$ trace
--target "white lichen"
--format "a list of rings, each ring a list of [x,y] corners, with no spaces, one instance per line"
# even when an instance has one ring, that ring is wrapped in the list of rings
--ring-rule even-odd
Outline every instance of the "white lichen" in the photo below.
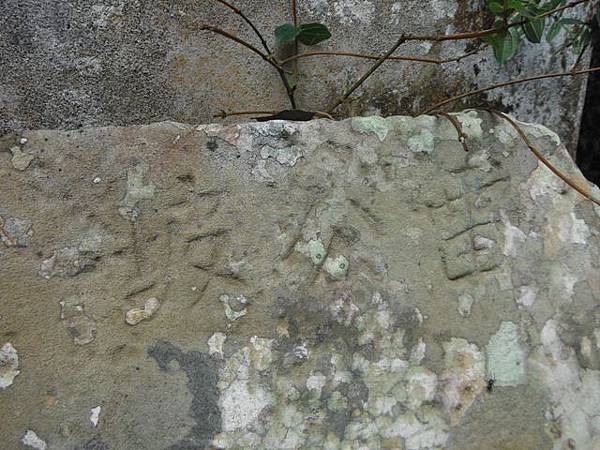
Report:
[[[229,321],[234,321],[239,319],[247,314],[247,310],[245,306],[249,303],[246,297],[242,295],[235,296],[235,297],[224,294],[220,296],[219,300],[223,303],[225,311],[225,315]]]
[[[145,301],[143,309],[138,308],[134,308],[128,311],[127,312],[125,318],[126,323],[130,325],[136,325],[144,320],[150,319],[158,310],[160,306],[160,301],[156,298],[150,298]]]
[[[323,268],[328,274],[332,280],[342,280],[346,278],[348,270],[349,263],[346,257],[342,255],[335,258],[328,257],[325,262]]]
[[[17,351],[11,343],[5,343],[0,350],[0,388],[5,389],[13,384],[14,378],[20,374],[20,370],[18,370],[19,362]]]
[[[25,445],[32,448],[36,450],[46,450],[47,446],[46,442],[41,439],[35,432],[31,430],[27,430],[23,437],[21,438],[21,442]]]
[[[463,317],[468,317],[470,314],[472,306],[474,302],[473,298],[470,294],[466,293],[461,293],[458,298],[458,310],[459,314]]]
[[[95,428],[98,424],[101,411],[101,406],[96,406],[90,410],[90,421],[91,425]]]
[[[207,343],[209,348],[209,355],[216,355],[223,359],[223,345],[226,340],[226,334],[219,332],[215,333],[209,338]]]

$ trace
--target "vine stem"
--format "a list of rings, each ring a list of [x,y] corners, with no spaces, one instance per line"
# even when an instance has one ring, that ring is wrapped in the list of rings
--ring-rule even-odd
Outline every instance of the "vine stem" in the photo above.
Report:
[[[530,150],[544,165],[569,186],[578,192],[587,199],[599,206],[600,206],[600,201],[590,194],[585,188],[581,186],[575,181],[565,175],[561,172],[544,156],[542,152],[533,145],[521,127],[509,116],[499,111],[488,109],[486,111],[507,121],[515,130],[520,137]]]
[[[467,97],[475,95],[492,90],[517,84],[545,79],[561,77],[582,75],[600,71],[600,67],[597,67],[588,69],[575,71],[558,72],[554,73],[537,75],[508,81],[499,83],[474,90],[449,98],[430,107],[418,114],[423,115],[428,114],[450,103],[452,103]]]
[[[359,87],[402,45],[406,40],[404,36],[401,36],[397,41],[384,55],[380,57],[374,65],[358,80],[345,92],[327,112],[330,114],[339,106]]]
[[[316,51],[314,52],[306,52],[289,57],[280,61],[282,65],[295,60],[302,58],[316,56],[341,56],[377,60],[382,56],[379,55],[355,53],[351,52],[331,51]],[[486,47],[482,47],[480,48],[456,57],[444,59],[437,59],[408,56],[391,56],[386,59],[393,61],[406,61],[427,63],[440,65],[452,62],[457,62],[465,58],[474,55]]]
[[[217,1],[237,14],[250,26],[261,42],[268,55],[272,53],[266,41],[260,32],[250,19],[249,20],[242,11],[228,2],[224,0],[215,0]]]
[[[266,55],[251,44],[219,28],[208,25],[204,25],[201,29],[211,31],[238,42],[259,55],[276,69],[286,90],[289,101],[293,109],[296,109],[296,104],[294,96],[294,88],[291,87],[287,78],[285,69],[283,69],[272,53],[266,41],[258,29],[254,24],[242,11],[225,0],[215,0],[218,2],[240,16],[252,29],[259,39],[266,52]]]

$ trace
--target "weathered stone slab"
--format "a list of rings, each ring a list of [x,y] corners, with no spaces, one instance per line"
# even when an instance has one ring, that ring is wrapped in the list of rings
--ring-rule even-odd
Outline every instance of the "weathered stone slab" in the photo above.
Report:
[[[482,111],[457,114],[468,136],[466,153],[446,117],[359,118],[345,121],[279,122],[191,126],[168,122],[138,127],[29,132],[20,151],[32,157],[27,166],[15,168],[9,153],[0,153],[0,237],[0,346],[3,350],[0,398],[2,448],[95,449],[308,448],[339,449],[493,449],[600,448],[600,209],[573,191],[534,158],[509,124]],[[541,126],[522,124],[524,130],[554,164],[576,179],[582,178],[554,133]]]

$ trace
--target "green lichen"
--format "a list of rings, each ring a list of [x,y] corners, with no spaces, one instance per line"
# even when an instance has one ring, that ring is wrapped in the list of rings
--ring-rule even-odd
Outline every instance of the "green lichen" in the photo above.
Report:
[[[515,386],[522,384],[526,381],[526,369],[525,365],[526,353],[521,345],[517,324],[506,321],[501,323],[500,327],[496,334],[492,336],[486,348],[487,358],[487,371],[488,377],[494,377],[498,386]]]
[[[407,143],[409,150],[415,153],[422,153],[431,154],[434,149],[434,136],[430,131],[423,129],[419,133],[414,135],[408,139]]]
[[[295,250],[303,254],[311,259],[312,263],[316,266],[321,265],[325,259],[327,255],[327,251],[323,244],[320,240],[310,240],[308,243],[298,242],[295,247]]]
[[[384,118],[377,116],[370,116],[368,117],[356,117],[352,118],[351,125],[354,130],[363,133],[367,134],[371,133],[376,134],[380,141],[383,142],[391,128],[389,122]]]

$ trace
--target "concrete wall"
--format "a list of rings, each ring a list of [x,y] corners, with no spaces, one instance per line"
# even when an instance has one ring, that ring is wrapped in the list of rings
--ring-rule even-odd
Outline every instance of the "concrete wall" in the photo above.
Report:
[[[3,0],[0,6],[0,131],[47,128],[74,128],[88,125],[131,124],[170,119],[186,122],[208,122],[218,109],[282,109],[288,105],[275,73],[257,57],[218,36],[194,32],[194,24],[208,22],[245,37],[252,37],[235,16],[211,0],[154,1],[126,0],[84,1]],[[383,52],[401,32],[452,32],[476,29],[488,24],[480,10],[483,1],[463,0],[299,0],[300,21],[320,20],[330,27],[335,36],[321,48],[366,52]],[[358,94],[357,101],[340,113],[352,115],[370,113],[414,113],[431,103],[475,86],[522,75],[570,67],[573,59],[544,44],[543,48],[527,46],[522,56],[503,69],[498,66],[489,51],[443,68],[429,65],[390,63],[369,81]],[[573,148],[577,134],[583,79],[562,79],[517,87],[472,99],[471,104],[487,101],[504,106],[522,119],[543,123],[557,130],[569,148]],[[338,92],[366,70],[367,62],[345,58],[304,59],[300,65],[302,76],[298,93],[301,106],[310,109],[326,109]],[[270,36],[275,26],[291,19],[287,1],[238,0],[237,4]],[[463,43],[442,45],[418,44],[404,46],[400,53],[435,57],[459,54],[469,48]]]
[[[469,153],[464,151],[448,118],[368,117],[340,121],[282,122],[197,126],[169,122],[137,127],[28,132],[9,152],[0,152],[0,449],[54,450],[345,449],[464,450],[600,448],[600,276],[600,209],[559,180],[528,151],[512,126],[486,113],[470,111],[456,115],[468,136]],[[600,190],[585,182],[553,132],[539,125],[521,124],[525,132],[553,163],[598,197]]]

